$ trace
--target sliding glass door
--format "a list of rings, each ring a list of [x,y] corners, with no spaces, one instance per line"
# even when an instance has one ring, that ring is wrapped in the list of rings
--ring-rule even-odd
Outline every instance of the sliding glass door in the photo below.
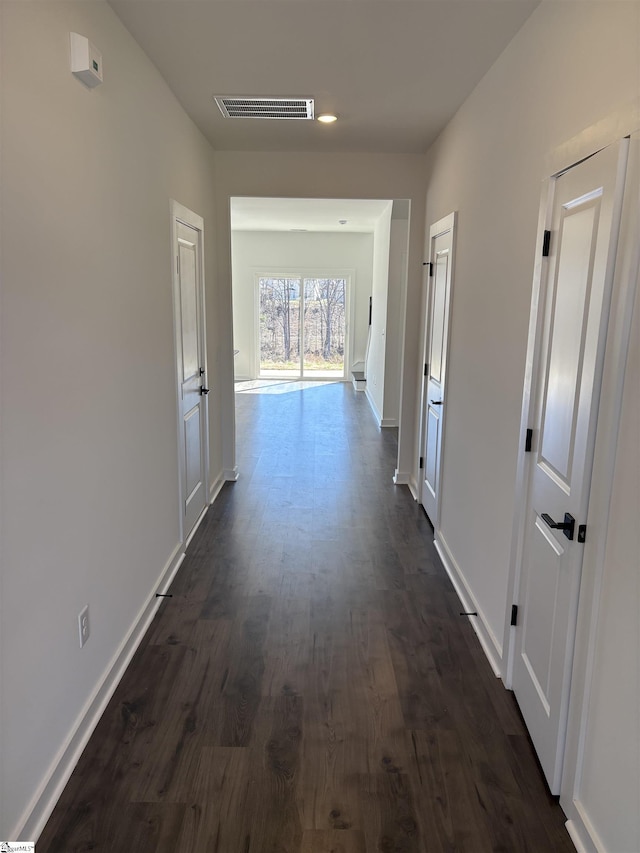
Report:
[[[317,378],[344,379],[346,368],[348,277],[291,275],[287,276],[258,276],[260,377]]]

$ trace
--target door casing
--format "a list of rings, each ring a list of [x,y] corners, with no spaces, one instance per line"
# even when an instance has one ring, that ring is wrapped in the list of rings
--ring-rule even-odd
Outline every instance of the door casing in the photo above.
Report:
[[[209,504],[209,427],[208,396],[203,397],[204,416],[201,435],[204,445],[204,482],[205,490],[204,509],[190,530],[184,530],[184,513],[185,451],[183,437],[181,394],[181,363],[180,348],[181,332],[179,326],[179,281],[176,261],[178,241],[178,223],[182,223],[198,232],[198,293],[200,304],[198,338],[203,368],[207,371],[204,248],[204,219],[175,200],[170,200],[171,261],[173,292],[173,315],[174,349],[176,370],[175,374],[178,456],[179,533],[181,542],[186,545],[195,532]],[[205,372],[203,382],[208,376]]]
[[[440,411],[440,428],[439,449],[435,477],[438,486],[435,501],[435,514],[431,520],[436,532],[439,527],[440,508],[442,489],[442,463],[445,441],[446,409],[446,380],[450,340],[451,306],[455,268],[455,254],[457,213],[454,211],[436,222],[429,228],[429,258],[425,267],[426,275],[425,326],[423,350],[423,375],[421,395],[421,411],[419,445],[419,457],[425,456],[425,447],[427,435],[427,420],[429,409],[428,389],[429,377],[424,375],[424,366],[429,360],[430,342],[430,332],[433,316],[433,283],[429,273],[429,264],[436,262],[434,251],[435,240],[447,232],[451,231],[451,249],[449,265],[447,291],[444,310],[442,368],[441,386],[443,401]],[[417,481],[419,485],[419,501],[424,505],[423,495],[424,485],[424,472],[418,459]],[[422,464],[426,465],[426,455]]]

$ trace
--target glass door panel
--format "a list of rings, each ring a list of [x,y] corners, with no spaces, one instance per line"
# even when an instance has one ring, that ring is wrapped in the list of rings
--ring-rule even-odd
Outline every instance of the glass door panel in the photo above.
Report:
[[[260,355],[259,376],[264,377],[299,377],[301,369],[301,332],[300,323],[301,279],[293,277],[260,277],[258,281],[259,297],[259,315]]]
[[[343,378],[345,369],[346,305],[346,278],[304,278],[303,299],[303,353],[302,368],[304,376],[310,378]]]

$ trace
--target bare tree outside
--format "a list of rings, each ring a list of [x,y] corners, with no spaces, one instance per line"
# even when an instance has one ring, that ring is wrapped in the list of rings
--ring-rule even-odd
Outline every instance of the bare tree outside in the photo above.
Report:
[[[301,280],[296,278],[259,278],[260,306],[260,364],[270,369],[285,368],[299,363],[300,351],[300,325],[299,321]]]
[[[283,371],[300,373],[301,368],[306,375],[317,373],[340,373],[344,371],[346,311],[346,279],[338,277],[307,278],[297,277],[259,277],[260,309],[260,371]]]

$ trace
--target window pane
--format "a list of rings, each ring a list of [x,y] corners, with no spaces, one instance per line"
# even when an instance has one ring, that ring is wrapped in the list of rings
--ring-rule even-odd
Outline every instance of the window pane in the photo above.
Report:
[[[304,374],[308,376],[327,376],[336,378],[344,374],[346,290],[346,280],[342,278],[304,278],[304,363]]]
[[[268,375],[274,373],[281,375],[300,375],[300,296],[301,280],[296,278],[260,277],[259,283],[260,327],[260,375]]]

